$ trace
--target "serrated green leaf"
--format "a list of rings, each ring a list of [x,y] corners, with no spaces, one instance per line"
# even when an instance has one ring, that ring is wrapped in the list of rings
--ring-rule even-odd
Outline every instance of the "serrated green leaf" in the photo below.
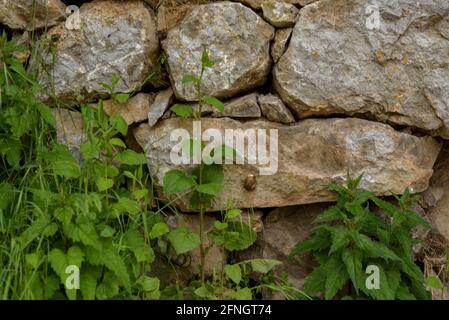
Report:
[[[268,273],[270,271],[277,266],[282,264],[282,262],[276,260],[270,259],[253,259],[248,261],[250,263],[251,267],[254,272],[258,272],[264,274]]]
[[[162,236],[163,235],[168,233],[169,232],[169,228],[167,224],[163,222],[158,222],[160,223],[156,223],[152,228],[149,235],[151,239],[154,239]]]
[[[182,79],[182,83],[185,84],[192,82],[197,84],[200,83],[200,79],[197,76],[189,74],[185,74]]]
[[[204,96],[203,95],[202,100],[204,103],[212,106],[219,110],[220,112],[224,112],[224,106],[223,102],[222,102],[216,98],[211,96]]]
[[[187,175],[184,171],[178,170],[169,170],[165,175],[163,180],[164,193],[167,195],[183,192],[191,189],[197,185],[193,177]]]
[[[109,123],[120,133],[125,137],[128,131],[128,126],[125,120],[120,116],[111,116],[109,120]]]
[[[176,105],[172,106],[170,110],[180,117],[187,118],[193,116],[195,111],[194,110],[192,106],[188,105],[174,104]]]
[[[181,227],[172,231],[168,234],[168,238],[170,242],[174,248],[177,254],[183,254],[188,252],[200,245],[200,239],[197,234],[192,232],[189,228],[185,227]]]
[[[111,179],[106,178],[102,177],[98,177],[96,180],[96,184],[100,192],[107,190],[113,187],[114,183],[115,182]]]
[[[227,277],[233,281],[238,286],[242,278],[242,275],[240,266],[238,264],[234,264],[232,265],[225,265],[224,270],[225,273]]]
[[[128,149],[127,149],[116,155],[115,158],[117,160],[123,164],[128,165],[143,165],[147,163],[147,160],[144,154],[135,152],[135,151]]]

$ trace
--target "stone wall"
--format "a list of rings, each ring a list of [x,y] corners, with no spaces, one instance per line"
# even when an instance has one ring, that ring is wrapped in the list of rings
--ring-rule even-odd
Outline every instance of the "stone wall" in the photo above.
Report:
[[[181,128],[192,131],[192,120],[177,118],[169,109],[176,103],[196,103],[194,86],[183,84],[183,74],[199,74],[202,52],[206,47],[218,65],[205,71],[203,92],[225,101],[225,112],[221,114],[211,109],[206,110],[202,129],[214,128],[222,133],[227,129],[276,129],[278,133],[278,150],[277,169],[272,175],[261,175],[258,164],[225,164],[225,189],[210,211],[222,210],[229,202],[239,208],[260,208],[260,238],[255,249],[245,254],[283,260],[294,244],[308,234],[313,216],[328,205],[336,196],[323,186],[332,182],[344,182],[346,174],[363,175],[361,186],[382,196],[402,193],[407,187],[414,193],[424,192],[424,207],[436,229],[449,240],[449,186],[446,144],[449,137],[449,2],[445,0],[319,0],[179,1],[178,5],[163,0],[131,1],[96,0],[84,3],[76,13],[67,18],[65,5],[57,0],[39,1],[33,14],[30,0],[3,0],[0,10],[0,23],[13,32],[36,30],[51,43],[55,56],[50,52],[42,58],[53,81],[44,75],[40,80],[45,87],[53,86],[54,94],[69,107],[105,98],[105,112],[123,116],[132,129],[133,136],[127,138],[131,146],[146,151],[149,168],[159,185],[165,172],[176,167],[169,158],[174,143],[169,139],[170,131]],[[58,140],[68,144],[75,154],[82,139],[82,121],[76,111],[64,111],[58,115]],[[133,96],[124,106],[111,101],[108,92],[100,83],[109,83],[113,74],[118,76],[117,92],[132,92]],[[305,258],[282,267],[299,284],[308,267]],[[248,175],[256,175],[255,189],[247,190],[243,184]],[[176,202],[180,210],[189,211],[183,198]],[[42,32],[44,26],[49,27],[48,33]]]

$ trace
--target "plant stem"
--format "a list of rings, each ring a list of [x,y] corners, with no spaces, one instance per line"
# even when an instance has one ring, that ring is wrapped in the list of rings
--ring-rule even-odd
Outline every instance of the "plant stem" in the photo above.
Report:
[[[199,227],[200,237],[200,273],[201,285],[204,286],[205,282],[205,271],[204,273],[205,265],[205,256],[206,256],[204,244],[204,207],[202,199],[200,199],[200,223]],[[199,111],[198,118],[201,124],[202,112],[202,93],[201,87],[204,70],[204,65],[201,71],[200,80],[197,88],[199,104]],[[203,165],[202,155],[200,159],[199,170],[199,184],[202,185]],[[201,144],[201,138],[199,142],[200,144],[200,152],[202,151]],[[200,136],[203,134],[200,132]]]

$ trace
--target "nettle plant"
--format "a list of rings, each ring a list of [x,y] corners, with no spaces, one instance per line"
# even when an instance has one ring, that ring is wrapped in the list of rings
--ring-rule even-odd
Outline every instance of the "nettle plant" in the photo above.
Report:
[[[213,224],[213,229],[206,235],[213,244],[207,247],[204,228],[204,219],[205,211],[211,207],[217,196],[223,190],[224,178],[224,173],[222,164],[204,164],[202,157],[200,163],[190,172],[182,170],[171,170],[166,173],[163,180],[164,193],[168,196],[177,195],[190,196],[190,209],[199,211],[199,235],[193,232],[185,226],[172,231],[168,235],[168,239],[178,254],[183,254],[199,246],[200,252],[200,260],[199,281],[193,281],[188,289],[195,298],[210,299],[221,297],[240,299],[252,299],[253,291],[259,288],[248,288],[248,281],[244,281],[243,277],[253,272],[267,273],[280,262],[270,260],[247,261],[232,265],[223,265],[218,272],[218,276],[214,276],[211,281],[206,281],[205,264],[208,252],[213,245],[218,246],[223,250],[234,251],[248,249],[256,240],[257,236],[250,226],[243,222],[241,217],[242,211],[237,209],[230,209],[223,213],[222,221],[216,220]],[[205,105],[210,105],[222,112],[224,111],[224,104],[214,97],[203,95],[202,87],[204,74],[207,69],[213,68],[216,63],[209,58],[208,50],[203,50],[200,75],[184,75],[183,84],[193,83],[197,93],[198,109],[188,105],[175,105],[170,109],[179,116],[186,118],[192,117],[194,121],[201,121],[202,111]],[[202,154],[204,150],[202,142],[191,139],[185,142],[186,147],[191,156],[197,153]],[[212,150],[210,156],[214,159],[217,151],[224,156],[229,153],[229,147],[223,145]],[[231,150],[231,154],[235,156],[235,151]]]
[[[127,148],[120,136],[126,136],[128,127],[124,119],[116,116],[109,117],[104,113],[101,100],[96,107],[82,104],[81,109],[84,122],[84,140],[80,147],[80,157],[75,157],[67,147],[41,137],[30,135],[32,156],[22,166],[18,165],[20,152],[7,149],[1,156],[1,160],[6,162],[5,181],[0,184],[2,200],[0,207],[0,291],[3,298],[48,299],[96,299],[127,298],[158,299],[160,295],[160,279],[147,276],[155,255],[150,243],[150,232],[154,224],[160,221],[160,217],[150,212],[153,199],[151,182],[145,169],[146,157]],[[40,122],[55,124],[54,115],[37,103],[28,103],[25,108],[35,108]],[[5,122],[13,133],[20,124],[8,122],[9,115]],[[23,70],[16,66],[19,80]],[[21,138],[19,134],[9,134],[4,136]],[[25,127],[28,133],[35,129]],[[117,98],[125,103],[125,97]],[[2,82],[2,88],[9,85]]]
[[[337,203],[319,215],[315,222],[317,224],[309,238],[299,243],[291,252],[291,257],[308,252],[312,253],[318,265],[310,275],[305,279],[304,289],[306,293],[328,299],[338,297],[361,299],[428,299],[429,295],[424,286],[425,282],[422,270],[414,263],[413,247],[416,242],[411,235],[411,230],[420,225],[429,229],[430,225],[422,217],[410,208],[418,199],[410,195],[408,190],[400,197],[395,196],[398,206],[375,197],[373,193],[357,188],[362,178],[352,179],[348,174],[346,186],[331,183],[330,188],[338,193]],[[379,270],[378,287],[375,280],[368,278],[373,270]]]

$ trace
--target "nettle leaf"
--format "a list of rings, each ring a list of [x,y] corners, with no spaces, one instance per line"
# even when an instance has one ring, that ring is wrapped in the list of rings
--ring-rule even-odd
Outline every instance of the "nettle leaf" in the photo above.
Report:
[[[331,222],[329,221],[341,220],[342,218],[342,214],[339,208],[335,206],[333,206],[326,210],[317,217],[314,222],[316,223]]]
[[[332,299],[337,293],[338,291],[342,289],[349,279],[350,278],[346,270],[345,266],[342,262],[338,257],[333,256],[329,259],[325,265],[326,274],[327,274],[326,278],[325,287],[325,299],[328,300]]]
[[[43,104],[40,103],[36,105],[37,109],[44,120],[49,124],[54,127],[55,127],[56,122],[52,111],[49,107]]]
[[[225,219],[227,221],[232,220],[238,217],[242,214],[242,210],[238,209],[231,209],[226,212]]]
[[[184,171],[178,170],[171,170],[166,173],[164,177],[163,182],[164,194],[169,195],[189,190],[196,186],[196,182],[192,176],[188,176]]]
[[[115,158],[117,160],[123,164],[128,165],[143,165],[147,163],[147,160],[144,154],[135,152],[135,151],[128,149],[127,149],[116,155]]]
[[[158,222],[160,223],[157,223],[153,226],[151,231],[149,235],[151,239],[154,239],[162,236],[163,235],[168,233],[169,232],[169,228],[167,224],[163,222]]]
[[[117,93],[113,95],[115,101],[121,104],[125,103],[129,100],[130,96],[130,94],[126,93]]]
[[[201,58],[202,64],[203,69],[207,68],[211,68],[215,66],[216,62],[210,59],[208,50],[206,49],[204,49],[202,55],[202,60]]]
[[[15,197],[15,188],[10,184],[6,182],[2,182],[1,184],[0,182],[0,210],[4,210],[14,201]]]
[[[187,118],[193,116],[195,112],[192,106],[188,105],[176,104],[175,105],[171,107],[171,111],[175,113],[176,115],[180,117]]]
[[[246,288],[243,288],[237,289],[235,293],[234,294],[234,299],[239,300],[252,300],[253,298],[252,293],[250,288],[244,287]]]
[[[117,138],[113,138],[111,139],[110,139],[109,143],[112,145],[117,146],[122,148],[126,148],[127,147],[126,145],[121,139]]]
[[[85,222],[79,223],[71,223],[66,226],[65,232],[69,238],[76,242],[80,242],[87,246],[91,246],[96,248],[100,248],[101,244],[99,241],[99,237],[97,233],[93,224]]]
[[[220,112],[224,112],[224,106],[223,102],[222,102],[216,98],[211,96],[204,96],[201,98],[204,103],[212,106],[219,110]]]
[[[72,208],[70,207],[63,207],[61,208],[56,208],[53,214],[57,220],[61,222],[65,227],[69,224],[72,219],[74,213]]]
[[[114,203],[114,208],[116,208],[121,213],[125,212],[129,213],[133,215],[136,215],[140,213],[141,209],[140,203],[138,201],[125,197],[121,197],[115,205]]]
[[[246,223],[240,222],[230,221],[232,222],[228,222],[228,228],[224,235],[224,246],[227,250],[232,251],[240,251],[246,249],[252,245],[257,239],[257,235]]]
[[[128,126],[125,120],[120,116],[111,116],[109,119],[109,123],[120,133],[125,137],[128,131]]]
[[[210,195],[215,196],[221,192],[223,188],[223,184],[219,183],[210,183],[206,184],[197,185],[195,188],[195,189],[197,192]]]
[[[346,250],[342,252],[342,259],[346,267],[346,269],[351,279],[355,289],[358,295],[358,290],[364,286],[363,279],[363,273],[362,256],[359,250]]]
[[[361,249],[365,251],[372,256],[382,258],[386,260],[400,261],[401,260],[395,253],[380,242],[375,242],[365,235],[361,234],[357,234],[354,238],[357,246]]]
[[[69,161],[56,161],[51,164],[52,169],[55,174],[63,177],[70,178],[79,178],[81,175],[81,169],[79,165],[75,162]]]
[[[86,247],[86,254],[90,263],[97,265],[102,265],[106,266],[109,270],[113,271],[116,276],[124,287],[129,291],[131,287],[131,283],[128,271],[127,270],[125,262],[111,242],[107,241],[108,242],[102,241],[101,249],[96,249],[92,247]]]
[[[177,254],[183,254],[188,252],[200,245],[200,239],[197,234],[192,232],[189,228],[185,227],[181,227],[172,231],[168,234],[168,238],[170,242],[174,248]]]
[[[215,229],[219,230],[223,230],[227,229],[228,225],[229,224],[218,221],[214,221],[214,223],[213,224]]]
[[[147,246],[143,246],[135,249],[133,251],[136,258],[137,262],[145,262],[150,263],[154,262],[155,258],[155,254],[153,249],[151,247]]]
[[[332,245],[330,249],[329,254],[330,255],[335,252],[340,250],[343,249],[348,246],[350,242],[348,230],[344,227],[342,226],[338,226],[334,228],[333,228],[331,233],[332,237]]]
[[[102,177],[98,177],[96,180],[96,184],[100,192],[107,190],[113,187],[114,183],[115,182],[111,179],[106,178]]]
[[[237,264],[233,264],[235,265],[225,265],[224,270],[225,273],[228,278],[229,278],[237,285],[239,284],[242,278],[242,274],[240,266]]]
[[[444,287],[444,286],[440,279],[436,276],[430,276],[425,279],[425,283],[429,286],[434,289],[443,289]]]
[[[101,151],[99,147],[93,144],[89,143],[85,144],[81,144],[80,149],[82,155],[85,160],[88,160],[93,159],[98,157]]]
[[[97,282],[101,274],[100,270],[97,268],[90,266],[86,267],[83,267],[81,271],[80,280],[80,289],[82,296],[84,300],[94,300],[96,296],[96,294]]]
[[[270,259],[254,259],[247,261],[250,263],[251,267],[254,272],[258,272],[264,274],[268,273],[270,271],[277,266],[282,264],[282,262],[276,260]]]
[[[325,269],[325,265],[321,265],[317,267],[306,277],[306,278],[304,282],[304,290],[309,294],[314,295],[325,291],[325,287],[327,274]]]
[[[200,79],[197,76],[189,74],[185,74],[182,79],[182,83],[185,84],[192,82],[198,84],[200,83]]]
[[[160,287],[160,281],[158,278],[145,276],[138,280],[142,288],[145,292],[151,292],[158,291]]]
[[[292,250],[289,256],[292,257],[311,251],[320,251],[329,248],[332,244],[329,234],[326,230],[318,229],[312,235],[312,236],[305,240],[298,243]]]

